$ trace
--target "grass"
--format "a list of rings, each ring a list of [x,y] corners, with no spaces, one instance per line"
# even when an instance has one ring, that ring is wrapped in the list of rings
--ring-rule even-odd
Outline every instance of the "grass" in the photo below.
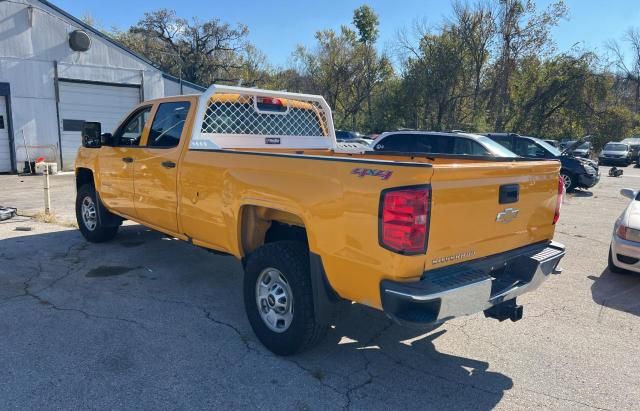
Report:
[[[27,216],[32,218],[36,221],[46,223],[53,224],[61,226],[75,228],[79,228],[76,222],[72,221],[59,219],[54,213],[47,214],[43,211]]]

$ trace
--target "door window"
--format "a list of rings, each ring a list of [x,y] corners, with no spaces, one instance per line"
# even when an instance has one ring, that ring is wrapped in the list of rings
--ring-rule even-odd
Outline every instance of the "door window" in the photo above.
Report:
[[[140,109],[132,114],[118,129],[113,137],[114,146],[139,146],[141,137],[151,109],[151,105]]]
[[[491,136],[490,138],[509,150],[514,151],[513,145],[512,142],[512,137],[510,136]]]
[[[190,103],[185,101],[179,102],[172,102],[160,104],[157,110],[152,124],[147,145],[148,147],[167,148],[174,147],[178,145],[190,107]]]
[[[416,136],[415,149],[411,151],[422,153],[441,154],[452,154],[453,146],[453,139],[449,137],[437,135],[428,135],[420,134]]]
[[[485,156],[489,155],[488,151],[478,143],[468,138],[457,137],[455,140],[453,154],[462,155]]]

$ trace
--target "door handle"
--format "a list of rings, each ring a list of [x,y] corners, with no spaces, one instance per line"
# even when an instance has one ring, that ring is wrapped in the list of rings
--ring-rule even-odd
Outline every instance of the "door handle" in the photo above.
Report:
[[[165,161],[161,163],[162,166],[169,169],[171,168],[175,168],[177,164],[171,161]]]
[[[132,157],[123,157],[122,160],[123,162],[128,163],[132,163],[134,161]]]

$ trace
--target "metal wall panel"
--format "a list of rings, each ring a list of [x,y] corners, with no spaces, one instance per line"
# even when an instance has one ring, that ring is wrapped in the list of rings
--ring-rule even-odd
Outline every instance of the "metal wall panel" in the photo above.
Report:
[[[112,132],[122,119],[133,107],[139,103],[139,88],[115,86],[88,83],[69,82],[61,80],[59,83],[60,97],[59,107],[61,124],[66,120],[96,121],[101,123],[103,132]],[[81,146],[81,131],[65,131],[61,132],[62,147],[62,159],[63,169],[72,170],[78,148]]]

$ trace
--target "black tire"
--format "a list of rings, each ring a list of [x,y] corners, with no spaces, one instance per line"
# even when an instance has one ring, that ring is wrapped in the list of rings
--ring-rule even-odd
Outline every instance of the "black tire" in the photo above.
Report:
[[[314,313],[313,295],[310,274],[308,248],[304,243],[293,241],[277,241],[263,246],[250,254],[246,262],[243,288],[245,308],[248,319],[255,334],[264,346],[277,355],[287,356],[307,350],[319,342],[325,336],[329,324],[317,324]],[[277,332],[268,327],[259,310],[257,300],[257,283],[262,272],[269,268],[274,268],[284,275],[293,296],[293,317],[286,331]]]
[[[78,226],[80,231],[86,240],[96,243],[106,242],[112,239],[116,236],[119,226],[107,226],[103,225],[101,218],[98,217],[99,207],[105,207],[101,204],[98,204],[99,201],[96,194],[95,188],[90,184],[85,184],[78,189],[76,199],[76,217]],[[92,202],[95,206],[95,225],[84,221],[82,209],[85,199]]]
[[[610,272],[618,274],[622,274],[627,273],[627,270],[623,269],[619,267],[615,266],[612,256],[612,251],[610,246],[609,250],[608,259],[608,268]]]
[[[567,192],[570,192],[574,191],[577,186],[577,182],[575,177],[571,174],[563,170],[562,170],[560,174],[562,178],[565,183],[565,188]],[[567,184],[567,182],[568,181],[571,183]]]

